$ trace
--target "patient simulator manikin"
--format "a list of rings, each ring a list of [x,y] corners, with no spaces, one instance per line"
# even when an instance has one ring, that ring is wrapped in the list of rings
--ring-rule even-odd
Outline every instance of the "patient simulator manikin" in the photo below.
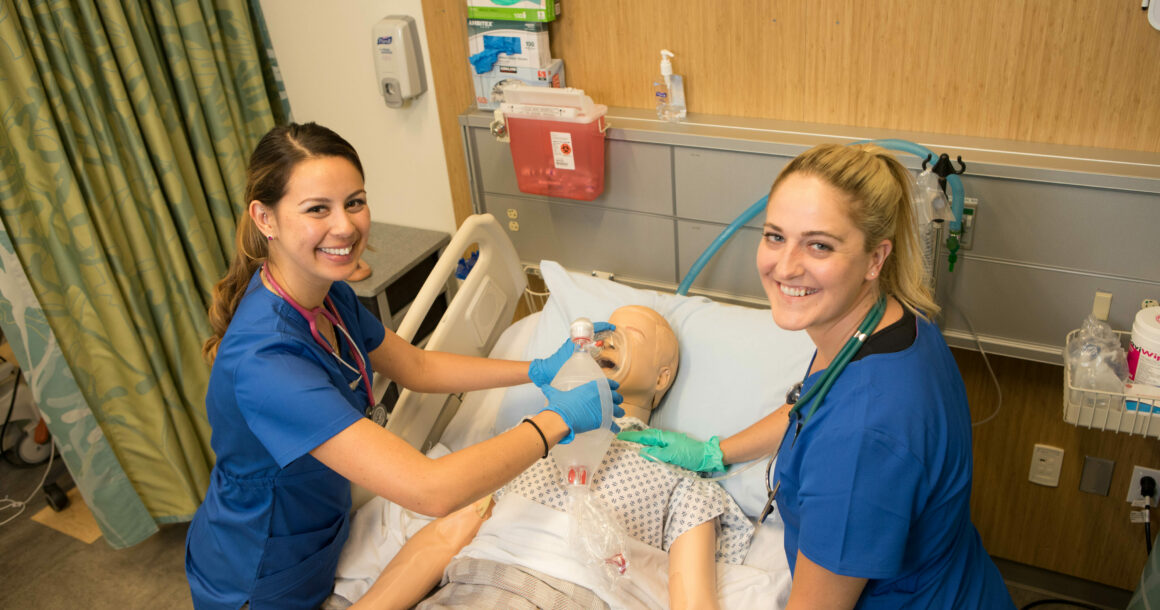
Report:
[[[355,607],[360,608],[412,607],[443,579],[444,586],[418,607],[423,608],[447,607],[466,602],[475,607],[509,607],[516,600],[549,607],[554,599],[568,600],[567,608],[584,599],[594,607],[605,607],[605,600],[585,587],[530,568],[487,559],[492,555],[474,549],[482,543],[477,534],[491,540],[509,540],[510,552],[498,554],[519,563],[522,553],[534,554],[527,539],[514,531],[520,523],[537,517],[513,511],[530,511],[541,516],[545,506],[558,511],[568,510],[568,484],[551,455],[532,466],[508,486],[466,508],[428,524],[407,541]],[[668,551],[668,606],[673,607],[717,608],[716,561],[741,563],[754,530],[735,503],[719,486],[674,472],[670,466],[651,463],[638,455],[639,445],[614,440],[590,482],[592,496],[600,499],[619,534],[631,536],[633,545],[643,544]],[[618,382],[626,417],[618,421],[625,429],[642,428],[675,379],[679,356],[677,340],[665,318],[645,306],[628,306],[617,309],[608,320],[617,328],[605,337],[596,359],[607,377]],[[552,549],[563,558],[575,559],[580,552],[563,539]],[[528,576],[535,579],[536,587],[527,587]],[[495,586],[498,579],[512,584]]]

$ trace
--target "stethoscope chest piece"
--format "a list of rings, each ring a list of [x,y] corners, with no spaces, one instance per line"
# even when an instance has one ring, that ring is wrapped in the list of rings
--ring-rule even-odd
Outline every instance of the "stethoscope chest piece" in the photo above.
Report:
[[[373,422],[381,427],[385,427],[388,417],[388,412],[386,407],[381,403],[367,409],[367,415]]]
[[[796,404],[801,397],[803,382],[798,382],[787,391],[785,400],[787,404],[792,405]]]

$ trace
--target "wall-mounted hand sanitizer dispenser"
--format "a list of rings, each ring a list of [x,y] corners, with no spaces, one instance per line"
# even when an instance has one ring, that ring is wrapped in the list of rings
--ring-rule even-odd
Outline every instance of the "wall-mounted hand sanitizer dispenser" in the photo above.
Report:
[[[375,66],[379,89],[384,98],[386,105],[393,108],[404,108],[409,102],[427,89],[421,46],[419,40],[416,22],[412,17],[404,15],[392,15],[381,20],[373,27]]]

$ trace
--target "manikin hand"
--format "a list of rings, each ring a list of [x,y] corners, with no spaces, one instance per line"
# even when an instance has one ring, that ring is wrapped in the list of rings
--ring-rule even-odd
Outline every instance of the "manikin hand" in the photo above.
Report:
[[[529,377],[534,384],[542,388],[549,385],[555,377],[559,370],[572,355],[575,349],[572,341],[569,337],[554,354],[546,358],[533,360],[530,365],[528,373]],[[599,333],[614,330],[615,326],[606,322],[597,322],[593,324],[594,333]]]
[[[549,401],[545,409],[559,414],[570,430],[567,436],[559,442],[566,445],[571,442],[576,434],[596,429],[601,425],[602,411],[598,387],[598,380],[594,380],[566,391],[557,390],[549,385],[542,386],[541,389]],[[624,415],[624,410],[618,406],[624,399],[616,390],[620,385],[612,380],[608,380],[613,400],[613,417],[620,417]]]
[[[646,458],[673,464],[689,470],[700,472],[724,471],[723,456],[719,442],[719,438],[715,436],[704,442],[695,440],[682,433],[673,432],[655,428],[646,430],[621,432],[616,438],[626,441],[646,445],[639,453]]]

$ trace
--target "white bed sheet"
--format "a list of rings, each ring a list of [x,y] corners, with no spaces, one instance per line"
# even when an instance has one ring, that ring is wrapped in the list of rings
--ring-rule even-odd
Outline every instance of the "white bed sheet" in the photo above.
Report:
[[[667,608],[667,554],[642,544],[635,548],[637,570],[631,586],[612,592],[578,562],[566,558],[567,543],[561,523],[566,523],[566,515],[508,493],[514,499],[498,509],[464,554],[514,563],[581,584],[597,592],[615,608]],[[352,602],[361,597],[408,538],[432,520],[377,497],[359,509],[352,520],[350,537],[338,566],[335,593]],[[754,542],[743,565],[718,564],[719,597],[723,608],[785,607],[791,580],[782,545],[783,527],[776,515],[755,530]],[[534,413],[543,403],[543,396],[535,386],[529,385],[469,393],[430,455],[434,457],[484,440],[498,432],[496,420],[512,420],[520,412]],[[524,359],[537,329],[539,313],[516,322],[504,332],[490,355],[495,358]],[[537,513],[535,518],[528,518],[528,513]]]

